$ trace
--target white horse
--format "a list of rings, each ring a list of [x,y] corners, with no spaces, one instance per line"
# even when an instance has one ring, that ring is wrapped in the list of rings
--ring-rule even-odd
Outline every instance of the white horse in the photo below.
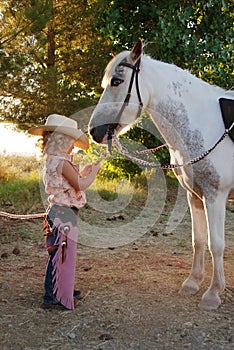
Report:
[[[212,147],[225,131],[219,104],[219,97],[234,99],[233,92],[229,92],[215,86],[210,85],[174,65],[160,62],[144,55],[142,51],[142,43],[139,39],[132,51],[124,51],[113,58],[107,66],[103,81],[104,92],[90,119],[89,132],[95,142],[100,143],[106,143],[107,135],[111,136],[114,131],[118,134],[125,131],[127,125],[131,125],[144,110],[148,112],[168,145],[172,164],[183,164],[199,156]],[[183,295],[191,295],[197,293],[204,276],[204,256],[208,239],[208,246],[212,257],[213,269],[211,283],[207,291],[203,294],[200,307],[207,310],[217,309],[221,303],[220,294],[225,290],[225,280],[223,262],[223,257],[225,245],[224,233],[226,201],[234,189],[234,143],[228,135],[205,158],[194,164],[181,167],[174,170],[179,182],[187,191],[187,196],[192,218],[193,264],[189,277],[183,282],[180,292]]]

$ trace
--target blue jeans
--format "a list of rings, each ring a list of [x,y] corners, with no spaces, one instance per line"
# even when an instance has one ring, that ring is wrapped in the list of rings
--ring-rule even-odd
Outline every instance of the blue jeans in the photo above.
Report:
[[[56,298],[53,293],[54,286],[53,279],[53,268],[52,261],[54,256],[56,252],[56,250],[55,250],[49,253],[49,260],[47,266],[45,279],[44,286],[45,292],[43,300],[44,304],[57,304],[58,302]],[[50,227],[52,228],[54,219],[55,219],[56,215],[55,211],[51,209],[48,214],[47,216],[47,220]],[[55,227],[50,237],[51,240],[50,245],[54,245],[55,242],[57,237],[57,231]]]
[[[56,252],[56,250],[54,250],[54,251],[50,253],[49,261],[48,262],[46,272],[45,280],[44,284],[45,292],[43,300],[44,304],[57,304],[58,302],[56,298],[53,293],[54,284],[53,281],[53,269],[52,260]],[[57,235],[53,234],[52,242],[54,243],[56,238],[56,236]]]

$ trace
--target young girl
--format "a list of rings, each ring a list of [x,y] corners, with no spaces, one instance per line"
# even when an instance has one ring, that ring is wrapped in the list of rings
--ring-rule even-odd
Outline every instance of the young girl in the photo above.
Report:
[[[49,259],[46,272],[45,282],[44,307],[50,307],[56,305],[61,305],[69,309],[74,309],[74,295],[79,297],[80,292],[74,290],[76,262],[77,240],[78,233],[77,224],[77,217],[78,209],[86,205],[85,189],[91,185],[100,169],[100,165],[96,163],[87,165],[80,173],[72,161],[72,157],[70,154],[75,146],[86,150],[89,146],[87,137],[77,127],[76,121],[57,114],[53,114],[48,117],[44,126],[35,127],[28,130],[31,135],[43,136],[39,143],[45,162],[44,184],[46,193],[49,194],[48,200],[49,204],[45,221],[45,229],[47,234],[46,241],[46,245],[49,255]]]

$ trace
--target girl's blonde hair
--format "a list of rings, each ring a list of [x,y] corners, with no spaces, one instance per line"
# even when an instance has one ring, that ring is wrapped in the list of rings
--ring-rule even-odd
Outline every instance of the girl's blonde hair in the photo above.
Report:
[[[38,140],[36,145],[40,151],[40,153],[39,157],[42,158],[43,156],[50,155],[59,155],[66,154],[70,149],[74,143],[75,139],[67,135],[55,132],[46,132],[43,136],[43,137]]]

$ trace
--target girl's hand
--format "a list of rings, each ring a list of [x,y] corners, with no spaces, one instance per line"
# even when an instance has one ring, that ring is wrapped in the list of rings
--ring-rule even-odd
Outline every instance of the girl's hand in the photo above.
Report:
[[[93,173],[96,174],[99,172],[100,168],[100,163],[98,162],[90,164],[89,164],[86,166],[85,167],[81,172],[82,177],[86,177]]]
[[[92,164],[88,164],[88,166],[87,164],[81,172],[81,176],[83,177],[87,177],[92,171]]]
[[[100,162],[95,162],[97,163],[93,163],[92,166],[92,172],[95,172],[93,173],[98,174],[99,171],[101,166],[100,167]]]
[[[80,173],[82,177],[80,177],[78,172],[69,162],[65,161],[64,161],[62,165],[62,167],[61,171],[63,176],[67,179],[70,184],[77,192],[86,190],[93,182],[100,169],[100,164],[99,162],[87,165]]]

